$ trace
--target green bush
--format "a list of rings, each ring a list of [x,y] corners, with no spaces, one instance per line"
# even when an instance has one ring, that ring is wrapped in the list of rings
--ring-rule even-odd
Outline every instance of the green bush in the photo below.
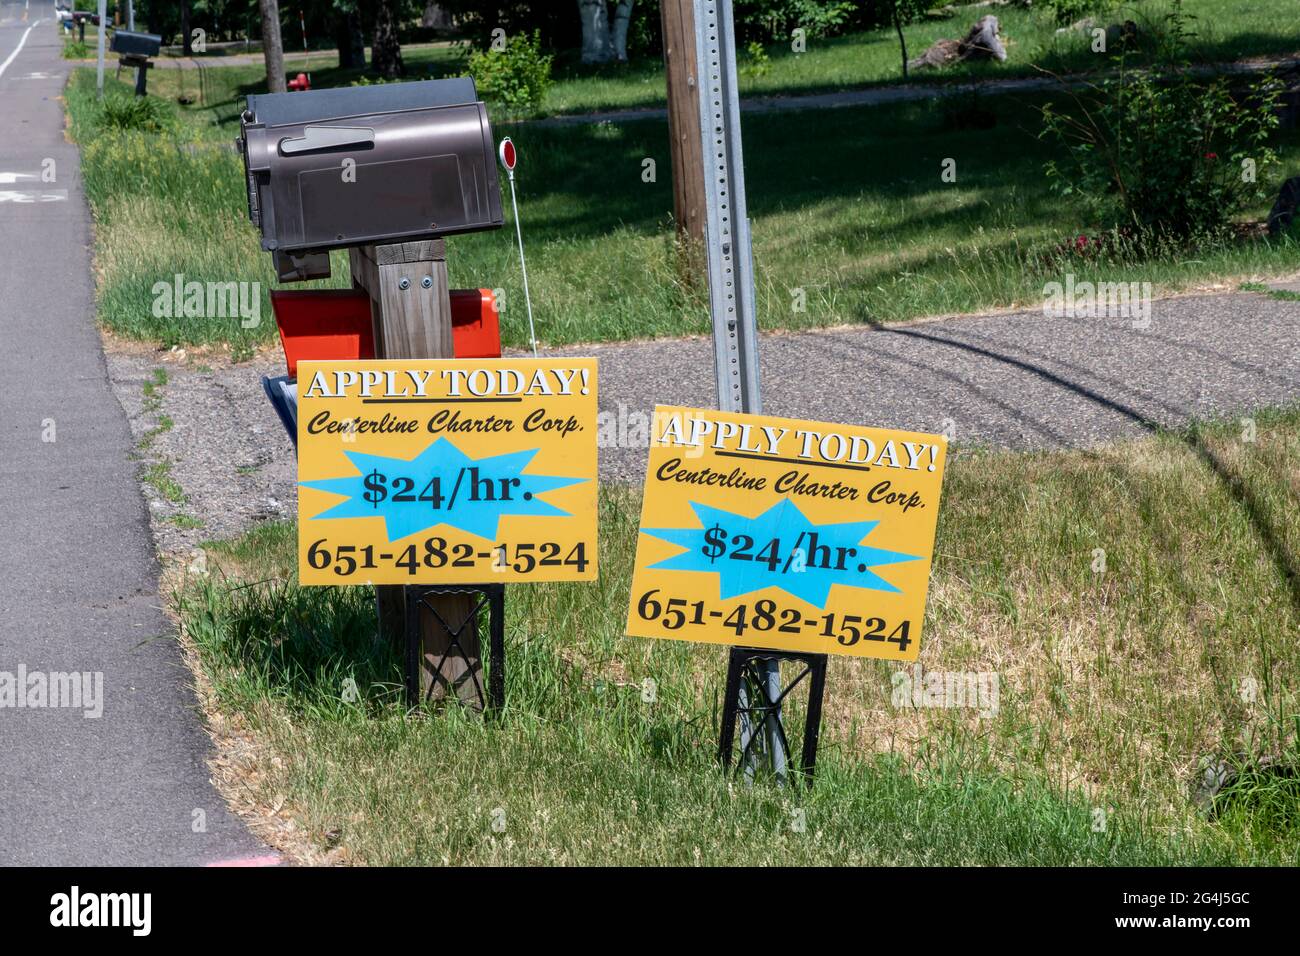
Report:
[[[769,72],[771,64],[770,59],[763,44],[757,41],[751,41],[746,47],[745,60],[740,70],[741,74],[750,78],[758,78],[764,76]]]
[[[1057,23],[1064,25],[1069,25],[1091,14],[1102,14],[1110,12],[1115,6],[1114,0],[1048,0],[1047,5],[1051,10]]]
[[[1046,170],[1058,195],[1082,201],[1105,225],[1121,229],[1139,244],[1222,236],[1231,230],[1233,219],[1250,204],[1265,198],[1266,171],[1278,160],[1268,141],[1277,124],[1277,84],[1267,77],[1235,92],[1224,78],[1204,80],[1180,58],[1190,35],[1180,3],[1174,3],[1157,64],[1149,69],[1133,69],[1122,52],[1118,72],[1059,110],[1053,103],[1043,108],[1043,137],[1058,139],[1068,152],[1069,163],[1048,162]]]
[[[62,56],[67,59],[78,60],[89,58],[90,53],[87,45],[84,41],[74,40],[68,40],[63,44]]]
[[[469,56],[468,71],[474,79],[479,95],[485,100],[503,106],[511,113],[524,115],[537,113],[552,82],[551,75],[552,57],[541,52],[540,32],[534,31],[532,35],[518,34],[510,38],[503,49],[474,50]]]
[[[100,104],[95,123],[101,129],[119,131],[160,132],[170,127],[174,116],[162,100],[148,96],[138,97],[133,95],[113,92],[105,95]]]

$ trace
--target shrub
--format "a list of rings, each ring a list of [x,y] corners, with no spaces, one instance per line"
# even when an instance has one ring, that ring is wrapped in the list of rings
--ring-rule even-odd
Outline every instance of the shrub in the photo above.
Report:
[[[1048,0],[1047,5],[1051,10],[1057,23],[1063,25],[1069,25],[1091,14],[1099,14],[1108,13],[1115,5],[1114,0]]]
[[[75,60],[87,59],[90,55],[87,45],[84,41],[74,40],[68,40],[63,44],[62,54],[63,58]]]
[[[1264,172],[1278,158],[1268,145],[1269,135],[1278,124],[1276,83],[1266,78],[1235,94],[1224,78],[1204,80],[1179,59],[1190,33],[1180,3],[1175,3],[1158,63],[1148,70],[1132,70],[1122,52],[1118,74],[1094,87],[1092,94],[1073,95],[1073,106],[1060,111],[1051,103],[1042,110],[1045,137],[1057,139],[1068,151],[1069,163],[1049,162],[1046,170],[1058,195],[1082,201],[1108,225],[1130,231],[1136,242],[1218,236],[1231,229],[1232,219],[1250,203],[1264,198]]]
[[[96,123],[101,129],[119,131],[162,132],[170,126],[173,118],[171,113],[163,101],[153,97],[139,97],[129,94],[114,92],[106,94],[100,103]]]
[[[540,32],[534,31],[532,35],[517,34],[510,38],[503,49],[474,50],[470,55],[467,69],[474,79],[479,95],[485,100],[499,104],[513,114],[530,114],[538,112],[551,83],[551,71],[552,57],[541,52]]]
[[[770,69],[770,58],[763,44],[757,41],[751,41],[746,47],[745,61],[740,70],[743,75],[750,78],[758,78],[766,75]]]
[[[864,3],[851,0],[735,0],[734,7],[735,28],[738,41],[743,42],[755,39],[768,42],[789,39],[792,29],[804,29],[806,39],[818,39],[838,35],[852,29],[865,29],[879,26],[888,19],[887,15],[881,17],[889,3]],[[923,6],[937,6],[949,0],[915,0]]]

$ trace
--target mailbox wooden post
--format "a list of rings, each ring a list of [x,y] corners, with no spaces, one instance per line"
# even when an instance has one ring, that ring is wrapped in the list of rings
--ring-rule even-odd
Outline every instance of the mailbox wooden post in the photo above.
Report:
[[[348,248],[353,284],[369,294],[377,359],[441,359],[454,357],[451,312],[443,236],[499,228],[504,224],[491,130],[486,111],[469,77],[379,86],[249,95],[241,119],[239,145],[244,161],[250,220],[260,229],[262,248],[273,254],[281,282],[328,277],[330,249]],[[421,697],[438,699],[449,696],[480,706],[483,664],[476,621],[461,627],[477,604],[470,595],[433,593],[421,600],[434,610],[421,616]],[[401,586],[376,588],[381,630],[394,638],[406,636],[405,593]],[[458,632],[450,635],[436,617]]]
[[[434,239],[401,243],[355,247],[349,250],[353,284],[370,294],[376,358],[389,359],[453,358],[452,323],[444,239]],[[481,643],[476,621],[469,622],[458,640],[465,655],[455,654],[449,633],[427,612],[421,616],[421,698],[438,700],[449,696],[476,707],[483,705],[476,688],[483,686]],[[381,631],[397,644],[404,632],[406,608],[403,586],[376,586],[376,601]],[[455,625],[469,617],[475,604],[469,595],[455,594],[426,597],[446,622]],[[450,652],[437,679],[434,684],[436,664]]]

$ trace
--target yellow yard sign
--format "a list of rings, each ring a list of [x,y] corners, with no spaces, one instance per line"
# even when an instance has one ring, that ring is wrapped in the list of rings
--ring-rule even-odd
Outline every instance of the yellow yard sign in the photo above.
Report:
[[[300,363],[298,372],[299,570],[301,583],[308,585],[450,583],[595,580],[597,573],[596,524],[596,363],[594,359],[403,360]]]
[[[785,650],[856,655],[910,661],[918,656],[947,446],[943,436],[677,407],[658,407],[655,415],[627,627],[628,634]]]

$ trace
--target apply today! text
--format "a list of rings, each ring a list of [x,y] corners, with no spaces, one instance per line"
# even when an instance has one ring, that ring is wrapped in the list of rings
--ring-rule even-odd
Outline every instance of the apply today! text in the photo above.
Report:
[[[497,367],[470,367],[316,370],[302,390],[304,400],[357,399],[366,404],[401,406],[438,402],[452,407],[440,409],[422,422],[388,412],[372,417],[341,417],[330,407],[311,414],[303,423],[308,434],[407,434],[424,430],[431,434],[493,434],[513,431],[555,433],[563,437],[585,430],[579,416],[569,413],[552,414],[544,407],[535,408],[520,416],[493,413],[475,414],[475,402],[506,405],[528,399],[569,399],[590,394],[592,384],[590,368],[545,367],[531,370]]]
[[[317,370],[302,394],[307,398],[340,398],[348,396],[355,387],[357,396],[364,399],[415,400],[435,397],[479,399],[496,398],[503,400],[522,397],[588,395],[590,387],[590,370],[585,368],[540,368],[528,373],[512,368],[493,367],[467,368],[448,367],[439,369],[338,369],[331,371]],[[429,386],[435,375],[439,376],[442,388],[431,390]]]
[[[654,441],[658,446],[682,449],[683,455],[662,461],[653,473],[658,480],[744,491],[768,491],[769,476],[753,473],[742,463],[727,470],[716,466],[717,457],[761,464],[823,466],[865,473],[879,469],[902,473],[876,479],[865,490],[851,480],[814,479],[810,473],[796,466],[771,479],[770,490],[780,494],[857,502],[864,494],[867,501],[898,506],[903,511],[925,507],[923,496],[905,485],[906,472],[932,473],[941,467],[945,446],[928,441],[878,440],[867,435],[775,425],[756,425],[698,412],[667,411],[661,408],[655,412]],[[711,467],[692,464],[708,450],[716,462]]]

